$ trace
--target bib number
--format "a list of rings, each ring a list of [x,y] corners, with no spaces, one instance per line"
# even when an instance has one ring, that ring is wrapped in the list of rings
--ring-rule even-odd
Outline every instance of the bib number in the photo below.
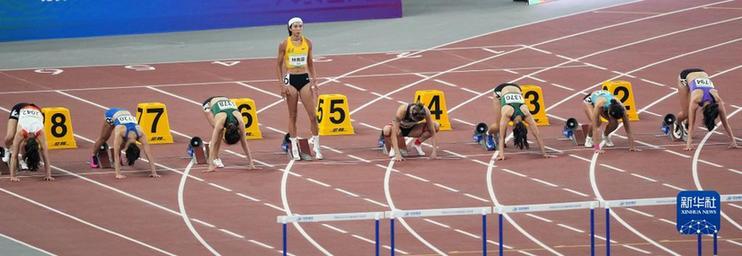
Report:
[[[290,66],[297,67],[301,67],[306,65],[307,61],[307,55],[289,55],[289,58],[288,58]]]
[[[29,117],[36,118],[42,118],[42,114],[38,111],[30,109],[21,109],[20,112],[19,117],[25,118]]]
[[[694,81],[697,87],[704,88],[714,88],[714,85],[712,81],[707,78],[698,78],[694,80]]]
[[[222,100],[224,101],[219,101],[217,102],[217,106],[221,109],[219,110],[237,109],[237,107],[232,101]]]
[[[121,116],[117,117],[117,121],[121,124],[133,123],[137,123],[137,122],[133,116],[129,115],[123,115],[125,116]]]
[[[522,96],[519,94],[507,94],[502,96],[505,101],[506,104],[524,103]]]

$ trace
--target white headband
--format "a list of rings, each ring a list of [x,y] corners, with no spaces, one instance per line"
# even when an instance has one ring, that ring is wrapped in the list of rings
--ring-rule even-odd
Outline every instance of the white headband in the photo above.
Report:
[[[303,20],[301,18],[297,17],[295,17],[291,18],[288,22],[288,26],[290,26],[294,23],[298,23],[296,22],[303,24]]]

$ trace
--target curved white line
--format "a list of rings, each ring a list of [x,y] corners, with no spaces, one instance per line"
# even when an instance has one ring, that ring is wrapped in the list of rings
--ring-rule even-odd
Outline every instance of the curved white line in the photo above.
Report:
[[[192,224],[186,212],[185,208],[183,195],[186,182],[188,178],[189,173],[191,169],[196,162],[192,159],[187,166],[182,174],[178,189],[178,203],[180,214],[184,222],[193,235],[199,242],[203,246],[211,252],[214,256],[220,256],[220,254],[205,241],[195,229]]]
[[[288,175],[295,162],[292,158],[289,162],[283,172],[281,183],[281,196],[283,207],[287,216],[291,216],[292,214],[288,202],[287,195],[286,191]],[[299,224],[294,222],[293,225],[307,241],[308,241],[316,248],[325,255],[333,255],[324,248],[311,237],[305,231]]]
[[[494,186],[492,180],[492,171],[494,167],[496,158],[500,151],[495,151],[489,162],[487,169],[487,186],[489,195],[491,200],[496,208],[501,206],[495,195],[494,190]],[[511,218],[507,213],[503,213],[504,218],[523,235],[533,242],[537,244],[543,248],[556,255],[563,255],[545,244],[531,235]]]
[[[619,222],[623,226],[639,237],[659,248],[672,255],[679,256],[681,255],[665,247],[646,236],[634,228],[620,217],[615,211],[610,211],[611,216]],[[597,186],[595,169],[597,161],[599,154],[598,152],[594,152],[593,156],[590,163],[589,172],[590,181],[593,192],[596,196],[596,199],[600,201],[604,201],[604,200]],[[600,147],[603,148],[605,143],[605,141],[600,142]]]
[[[9,236],[2,233],[0,233],[0,237],[10,240],[14,242],[22,245],[35,250],[42,253],[46,254],[50,256],[57,256],[57,255],[40,248],[32,245],[20,240],[14,238]]]
[[[706,142],[717,128],[719,127],[720,121],[715,128],[708,132],[700,142],[695,151],[692,161],[692,173],[695,186],[699,190],[703,190],[700,181],[698,174],[698,162],[700,155],[701,150]],[[722,212],[721,215],[738,229],[742,230],[742,226],[731,218],[726,214]],[[742,108],[740,108],[731,113],[726,117],[729,118],[739,112]]]
[[[396,161],[392,158],[387,166],[384,179],[384,191],[387,202],[391,211],[397,210],[391,197],[389,183],[390,179],[391,171],[395,162]],[[409,226],[403,218],[397,218],[406,230],[411,234],[419,241],[432,250],[440,255],[448,255],[437,248],[429,242],[423,238]]]

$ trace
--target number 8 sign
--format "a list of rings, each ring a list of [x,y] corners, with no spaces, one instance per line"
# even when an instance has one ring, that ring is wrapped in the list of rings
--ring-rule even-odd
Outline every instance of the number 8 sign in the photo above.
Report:
[[[53,107],[49,108],[43,108],[42,111],[45,117],[44,123],[47,145],[49,149],[62,149],[77,148],[72,127],[72,123],[69,110],[67,108],[59,107]]]

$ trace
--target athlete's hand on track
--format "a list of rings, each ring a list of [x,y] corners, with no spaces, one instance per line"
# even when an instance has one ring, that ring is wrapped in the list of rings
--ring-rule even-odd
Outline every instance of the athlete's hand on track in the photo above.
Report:
[[[56,179],[50,176],[46,176],[42,179],[45,181],[53,181]]]
[[[556,155],[548,154],[543,154],[543,157],[546,158],[554,158],[558,157]]]
[[[630,147],[629,150],[631,152],[641,152],[642,150],[635,147]]]
[[[501,161],[506,159],[504,155],[505,154],[501,152],[498,154],[498,158],[497,156],[496,160]]]
[[[126,176],[119,174],[114,177],[117,179],[122,179],[126,178]]]
[[[394,158],[394,161],[401,162],[399,161],[404,161],[404,158],[400,155],[402,154],[397,153]]]
[[[740,148],[736,142],[737,141],[733,141],[733,143],[732,141],[728,147],[730,149],[735,149]]]
[[[9,181],[14,182],[18,182],[21,180],[17,177],[13,177],[9,179],[11,180]]]
[[[693,145],[688,145],[683,149],[686,151],[692,151],[694,149]]]
[[[152,173],[148,176],[153,178],[157,178],[161,177],[161,176],[155,173]]]

